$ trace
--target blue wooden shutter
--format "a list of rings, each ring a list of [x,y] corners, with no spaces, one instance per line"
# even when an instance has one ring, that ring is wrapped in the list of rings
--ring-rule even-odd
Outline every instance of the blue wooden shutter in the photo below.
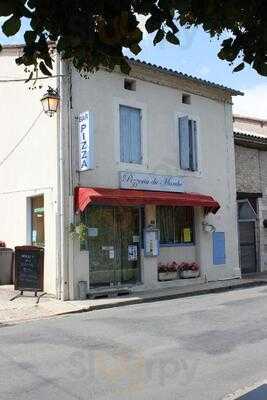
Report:
[[[142,155],[141,132],[141,110],[134,108],[120,105],[120,162],[141,164],[142,160]]]
[[[221,265],[225,264],[226,260],[225,249],[225,233],[223,232],[214,232],[213,235],[213,264],[216,265]]]
[[[180,161],[180,165],[181,169],[186,170],[190,169],[190,158],[189,131],[189,121],[187,116],[179,118],[179,145]]]
[[[192,149],[191,148],[192,153],[191,166],[192,171],[197,171],[198,169],[198,155],[197,136],[197,126],[196,121],[193,120],[191,121],[192,125],[191,135],[192,135],[191,139],[191,143]]]

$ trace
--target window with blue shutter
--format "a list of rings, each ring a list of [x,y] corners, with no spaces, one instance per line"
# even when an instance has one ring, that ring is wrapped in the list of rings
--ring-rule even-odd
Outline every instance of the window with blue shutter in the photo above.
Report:
[[[198,141],[197,134],[197,126],[196,121],[192,120],[186,116],[179,118],[179,144],[180,164],[180,168],[184,170],[197,171],[198,169],[198,156],[197,139]]]
[[[142,151],[141,128],[141,110],[136,108],[120,105],[120,161],[122,162],[129,163],[142,164]]]
[[[213,264],[216,265],[224,265],[226,261],[225,246],[225,233],[223,232],[213,232]]]

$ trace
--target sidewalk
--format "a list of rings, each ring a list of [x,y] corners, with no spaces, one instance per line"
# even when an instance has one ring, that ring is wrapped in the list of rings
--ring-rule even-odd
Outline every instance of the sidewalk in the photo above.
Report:
[[[13,286],[0,286],[0,327],[14,324],[20,322],[48,318],[61,315],[102,309],[149,302],[166,300],[219,292],[236,289],[263,285],[267,285],[267,275],[259,275],[239,279],[190,285],[182,288],[167,288],[135,293],[118,297],[110,297],[98,299],[91,299],[80,301],[70,301],[62,302],[49,295],[42,297],[38,305],[36,303],[36,298],[30,293],[25,292],[24,296],[11,301],[9,300],[19,292],[14,292]]]

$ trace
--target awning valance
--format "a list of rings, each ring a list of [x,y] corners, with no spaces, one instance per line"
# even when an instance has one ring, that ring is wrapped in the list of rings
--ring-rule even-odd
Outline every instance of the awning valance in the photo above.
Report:
[[[125,189],[95,188],[76,187],[75,192],[75,207],[76,211],[84,211],[87,206],[91,204],[100,204],[126,206],[155,204],[153,205],[184,206],[203,207],[206,214],[210,212],[215,213],[219,210],[220,206],[218,202],[211,196],[194,193],[179,193],[155,191],[148,191]]]

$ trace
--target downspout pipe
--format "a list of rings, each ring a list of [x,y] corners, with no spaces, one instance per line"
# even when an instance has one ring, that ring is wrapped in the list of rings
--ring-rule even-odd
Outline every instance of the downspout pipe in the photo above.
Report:
[[[68,71],[64,62],[59,57],[58,64],[59,72],[58,85],[60,97],[60,107],[58,125],[58,150],[57,154],[58,160],[58,186],[57,203],[58,207],[57,230],[57,286],[58,298],[63,301],[69,299],[69,288],[68,265],[68,253],[67,246],[69,235],[68,216],[69,188],[69,172],[68,163],[69,157],[68,134],[69,108],[69,80]]]

